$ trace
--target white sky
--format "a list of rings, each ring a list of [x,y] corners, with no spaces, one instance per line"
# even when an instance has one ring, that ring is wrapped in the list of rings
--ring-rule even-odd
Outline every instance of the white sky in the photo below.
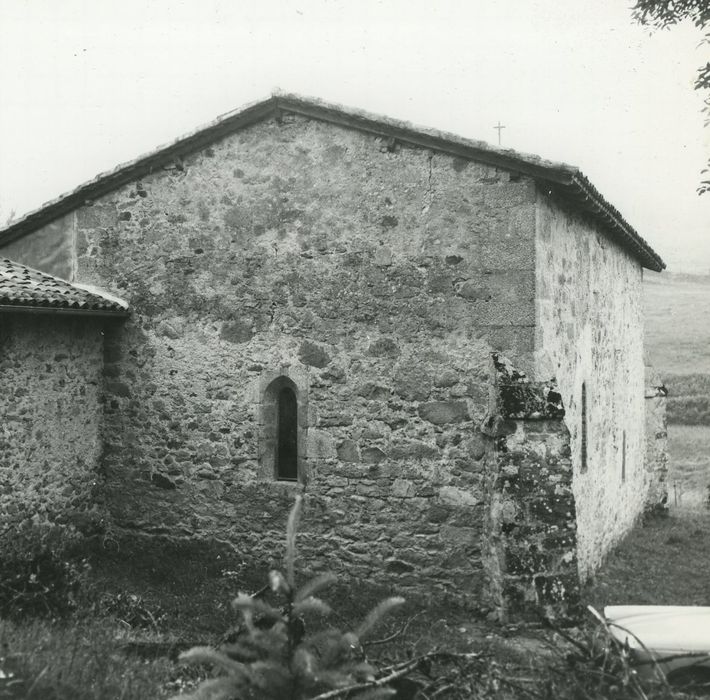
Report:
[[[19,216],[96,175],[242,105],[266,97],[276,87],[496,143],[498,119],[504,124],[502,145],[577,165],[667,261],[672,270],[710,271],[710,194],[699,198],[695,192],[710,149],[710,128],[703,129],[702,100],[692,87],[697,68],[707,60],[708,47],[699,47],[700,33],[690,25],[654,34],[632,23],[628,0],[175,0],[0,0],[0,222],[13,211]]]

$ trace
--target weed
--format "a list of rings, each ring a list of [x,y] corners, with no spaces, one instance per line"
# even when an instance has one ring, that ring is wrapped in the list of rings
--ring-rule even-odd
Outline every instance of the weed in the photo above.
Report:
[[[115,594],[105,594],[100,597],[95,606],[100,613],[115,618],[129,629],[138,628],[149,629],[157,631],[168,614],[159,606],[149,606],[143,598],[139,595],[123,591]]]
[[[50,616],[65,615],[76,609],[78,596],[87,581],[88,565],[84,559],[72,559],[66,554],[74,544],[73,532],[57,526],[40,527],[28,530],[9,525],[3,532],[3,537],[0,541],[2,552],[0,559],[0,617],[16,619],[41,615]]]

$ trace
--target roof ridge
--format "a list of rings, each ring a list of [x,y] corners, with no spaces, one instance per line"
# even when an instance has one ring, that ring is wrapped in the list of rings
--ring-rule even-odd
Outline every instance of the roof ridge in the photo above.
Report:
[[[546,160],[539,156],[493,146],[487,142],[468,139],[458,135],[344,106],[275,89],[269,97],[228,112],[180,137],[132,160],[120,164],[33,210],[0,231],[0,246],[9,243],[74,210],[85,203],[145,175],[173,160],[194,152],[244,127],[275,114],[291,112],[307,117],[374,134],[389,135],[397,140],[520,173],[560,188],[565,196],[598,220],[619,243],[631,251],[645,267],[658,272],[666,267],[664,261],[591,183],[577,166]]]
[[[443,130],[402,119],[386,116],[363,109],[330,102],[320,98],[282,91],[276,87],[270,96],[283,108],[288,109],[300,104],[313,106],[325,110],[332,110],[368,121],[395,128],[409,130],[418,134],[427,134],[442,140],[466,146],[500,156],[516,158],[528,163],[557,169],[574,174],[581,171],[578,167],[565,162],[546,159],[538,155],[509,148],[498,146],[487,141],[469,138],[456,133]]]

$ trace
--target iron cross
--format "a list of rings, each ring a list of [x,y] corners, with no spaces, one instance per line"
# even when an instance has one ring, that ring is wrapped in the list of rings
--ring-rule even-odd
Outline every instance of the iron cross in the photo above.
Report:
[[[500,120],[498,123],[495,127],[492,127],[498,131],[498,145],[501,145],[501,133],[502,129],[506,128],[505,126],[500,124]]]

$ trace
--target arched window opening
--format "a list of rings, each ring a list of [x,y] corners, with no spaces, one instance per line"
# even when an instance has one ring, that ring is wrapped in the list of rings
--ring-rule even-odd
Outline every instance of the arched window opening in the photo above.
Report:
[[[587,471],[588,465],[588,449],[587,445],[588,437],[588,432],[587,399],[586,385],[583,381],[581,389],[581,436],[580,440],[581,446],[581,472],[583,473]]]
[[[278,394],[277,440],[276,453],[276,478],[280,480],[297,480],[298,476],[298,409],[296,395],[290,387],[283,387]]]
[[[259,463],[261,476],[265,479],[300,483],[305,485],[308,477],[308,467],[305,449],[308,443],[307,436],[307,419],[308,413],[307,390],[300,386],[289,376],[269,373],[262,377],[260,392]]]

